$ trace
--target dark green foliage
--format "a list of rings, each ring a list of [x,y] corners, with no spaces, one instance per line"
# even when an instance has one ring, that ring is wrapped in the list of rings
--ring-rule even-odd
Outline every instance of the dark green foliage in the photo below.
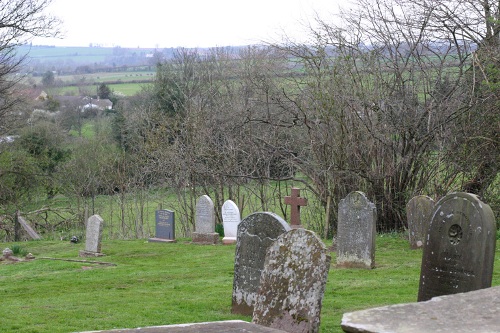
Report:
[[[112,92],[111,90],[105,83],[101,83],[98,88],[97,90],[97,94],[99,98],[104,99],[109,99],[111,96]]]
[[[55,81],[55,76],[53,72],[54,71],[49,71],[45,72],[42,78],[42,82],[43,86],[48,87],[50,87],[54,85]]]

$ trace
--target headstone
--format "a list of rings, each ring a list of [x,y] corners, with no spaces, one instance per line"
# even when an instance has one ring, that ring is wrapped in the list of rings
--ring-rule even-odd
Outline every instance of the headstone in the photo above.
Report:
[[[175,212],[168,210],[156,210],[155,214],[156,222],[155,234],[155,238],[149,238],[148,241],[151,242],[175,242]]]
[[[101,253],[101,246],[103,223],[103,219],[98,215],[94,215],[89,218],[87,222],[86,235],[85,250],[78,252],[81,257],[103,256],[104,254]]]
[[[253,314],[253,322],[261,325],[296,333],[315,333],[319,331],[321,306],[331,259],[325,246],[319,238],[311,231],[303,229],[294,229],[281,235],[268,249],[263,270],[261,275],[259,291]]]
[[[437,296],[466,292],[491,287],[496,239],[496,226],[494,214],[489,206],[478,199],[475,195],[466,193],[451,193],[444,197],[436,203],[435,210],[432,217],[425,241],[423,253],[418,297],[418,301],[425,301]]]
[[[291,229],[287,222],[277,215],[273,213],[265,212],[258,212],[250,215],[241,221],[238,227],[235,257],[233,289],[232,302],[232,312],[245,315],[252,315],[259,288],[261,274],[264,264],[267,248],[283,233]]]
[[[302,228],[300,220],[300,206],[307,206],[307,199],[300,197],[300,189],[296,188],[291,188],[291,196],[285,196],[284,200],[285,204],[290,205],[291,209],[290,220],[291,228]]]
[[[375,267],[375,243],[377,214],[375,205],[368,200],[363,192],[357,191],[351,193],[339,202],[337,241],[337,266],[349,268],[365,268],[370,269]]]
[[[224,231],[224,236],[223,241],[222,239],[223,244],[231,244],[236,243],[237,231],[238,226],[241,221],[240,212],[238,207],[232,200],[228,200],[223,203],[222,209],[222,216]]]
[[[213,202],[209,196],[203,194],[197,201],[196,207],[195,224],[195,232],[193,232],[192,239],[193,243],[204,244],[215,244],[219,243],[219,234],[215,232],[215,215],[214,206]]]
[[[424,195],[414,196],[407,204],[406,209],[410,245],[411,249],[417,249],[423,247],[423,244],[434,208],[435,203],[433,199]]]
[[[18,215],[18,221],[19,223],[26,232],[27,232],[31,239],[38,240],[42,239],[41,238],[36,232],[28,223],[22,216]]]

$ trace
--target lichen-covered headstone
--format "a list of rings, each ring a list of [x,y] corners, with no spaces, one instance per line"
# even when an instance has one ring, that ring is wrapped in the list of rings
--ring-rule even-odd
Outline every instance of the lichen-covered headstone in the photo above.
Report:
[[[435,203],[433,199],[424,195],[419,195],[412,198],[406,205],[406,211],[408,227],[410,247],[414,249],[422,248],[423,244],[434,208]]]
[[[80,252],[80,256],[84,257],[93,256],[101,256],[105,255],[101,253],[101,245],[103,225],[104,221],[99,215],[94,215],[89,218],[87,222],[86,235],[85,250]]]
[[[425,241],[423,253],[418,297],[418,301],[426,301],[436,296],[461,293],[491,287],[496,239],[496,226],[494,214],[489,206],[478,199],[475,195],[466,193],[451,193],[444,197],[436,203]]]
[[[215,215],[214,206],[213,202],[209,196],[203,194],[197,201],[196,207],[195,224],[195,231],[192,235],[192,239],[193,243],[206,244],[215,244],[219,243],[219,234],[215,232]]]
[[[337,253],[337,266],[349,268],[365,268],[370,269],[375,266],[375,243],[377,214],[375,205],[368,200],[363,192],[357,191],[351,193],[345,198],[340,201],[338,211]]]
[[[232,244],[236,242],[238,224],[241,222],[240,212],[238,207],[232,200],[228,200],[224,202],[221,210],[223,223],[224,233],[223,244]]]
[[[313,333],[318,332],[320,324],[320,315],[322,302],[331,259],[325,246],[319,238],[311,231],[303,229],[294,229],[281,235],[268,249],[261,278],[259,291],[253,314],[253,322],[261,325],[296,333]]]
[[[260,284],[261,273],[263,268],[267,249],[280,235],[287,231],[291,230],[290,226],[280,217],[274,213],[264,212],[258,212],[250,215],[241,221],[238,227],[235,257],[233,289],[232,302],[232,312],[245,315],[252,315]]]

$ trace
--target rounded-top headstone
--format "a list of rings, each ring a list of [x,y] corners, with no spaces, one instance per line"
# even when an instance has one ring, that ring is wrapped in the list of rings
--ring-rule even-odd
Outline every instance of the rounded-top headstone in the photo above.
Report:
[[[241,221],[238,227],[235,257],[233,289],[232,304],[232,312],[245,315],[252,315],[256,299],[259,286],[261,273],[263,268],[267,249],[280,235],[287,231],[291,230],[290,225],[279,216],[273,213],[265,212],[258,212],[250,215]]]
[[[433,212],[435,203],[433,199],[425,195],[419,195],[414,197],[407,203],[406,208],[409,235],[410,247],[413,249],[417,249],[423,247],[424,241]]]
[[[491,287],[495,249],[496,237],[495,217],[490,207],[478,199],[475,195],[467,193],[451,193],[444,197],[436,203],[424,245],[419,290],[418,301],[425,301],[437,296],[466,292]]]
[[[241,222],[240,211],[237,205],[231,200],[228,200],[224,202],[221,210],[224,230],[224,235],[223,242],[227,243],[236,241],[237,233],[237,229],[240,222]]]
[[[214,205],[212,199],[207,195],[203,195],[198,198],[196,206],[195,226],[195,230],[197,233],[206,234],[215,233],[215,220]]]

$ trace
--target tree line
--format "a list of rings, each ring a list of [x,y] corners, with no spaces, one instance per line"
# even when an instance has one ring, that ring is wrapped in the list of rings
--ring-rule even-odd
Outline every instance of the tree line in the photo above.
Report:
[[[437,199],[452,191],[465,191],[479,195],[498,213],[499,116],[498,103],[499,87],[498,54],[500,25],[498,4],[492,2],[434,0],[421,3],[404,0],[357,0],[354,10],[341,12],[335,23],[320,17],[311,25],[307,44],[284,36],[281,42],[241,49],[217,48],[201,53],[191,49],[177,49],[172,59],[159,61],[154,82],[135,97],[117,101],[114,115],[96,121],[98,133],[93,139],[80,138],[69,146],[53,142],[54,150],[38,147],[35,143],[65,140],[55,136],[57,121],[45,122],[24,130],[16,150],[1,148],[0,160],[4,160],[0,177],[3,195],[0,199],[3,208],[22,205],[29,198],[30,186],[44,187],[83,200],[102,194],[115,194],[124,204],[127,193],[135,193],[137,207],[144,207],[149,188],[168,187],[176,194],[186,234],[193,228],[194,201],[201,194],[210,193],[220,205],[226,198],[260,211],[278,207],[286,215],[282,200],[283,188],[292,182],[299,184],[319,203],[320,216],[329,216],[328,224],[316,220],[313,227],[317,232],[335,234],[337,203],[351,191],[362,190],[377,205],[378,227],[381,232],[406,229],[405,204],[416,194],[427,194]],[[131,223],[122,204],[122,230],[133,230],[136,236],[144,232],[141,223]],[[12,161],[15,154],[33,162],[16,171],[5,160]],[[46,141],[33,138],[34,128],[46,134]],[[140,208],[133,219],[140,220]],[[259,200],[250,202],[249,195]]]

